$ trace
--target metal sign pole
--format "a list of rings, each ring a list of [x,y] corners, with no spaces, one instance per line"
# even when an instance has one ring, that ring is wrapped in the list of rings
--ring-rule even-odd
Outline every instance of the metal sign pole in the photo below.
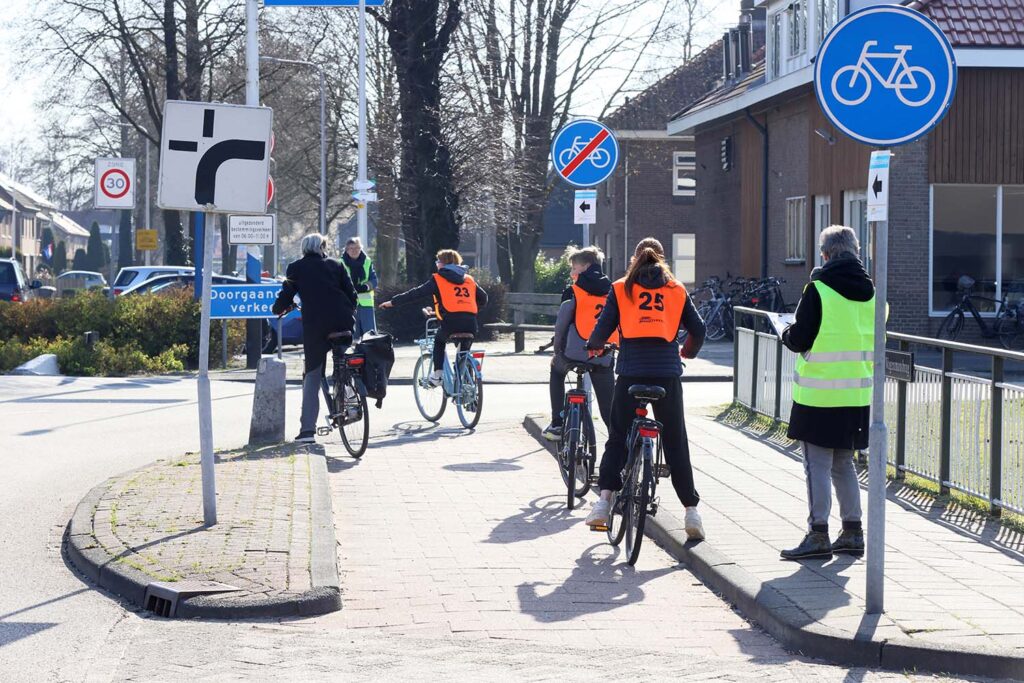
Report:
[[[277,327],[276,331],[277,339],[277,356],[278,360],[282,360],[282,340],[283,336],[282,334],[283,316],[279,316],[277,320]]]
[[[367,181],[367,174],[366,87],[366,21],[365,0],[359,0],[358,21],[358,166],[357,188],[364,188]],[[369,247],[367,218],[367,202],[361,202],[357,214],[357,223],[358,235],[365,249]]]
[[[213,231],[203,229],[203,264],[199,353],[198,399],[204,522],[207,527],[217,524],[212,419],[212,406],[209,374],[210,330],[213,238]],[[200,226],[205,227],[206,214],[199,211],[196,215],[197,233]]]
[[[326,87],[324,69],[318,65],[320,93],[320,160],[321,164],[320,175],[320,234],[327,234],[326,220],[327,210],[327,151],[326,128]],[[275,247],[275,262],[277,258],[276,245]]]
[[[146,169],[145,176],[146,180],[145,205],[145,223],[147,229],[153,229],[152,217],[150,207],[150,171],[151,161],[150,156],[151,142],[148,138],[144,138],[146,163]],[[151,257],[152,251],[148,249],[144,252],[145,264],[147,267],[151,265]]]

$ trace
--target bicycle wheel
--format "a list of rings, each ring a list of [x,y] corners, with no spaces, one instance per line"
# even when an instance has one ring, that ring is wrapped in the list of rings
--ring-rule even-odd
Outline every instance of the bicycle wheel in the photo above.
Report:
[[[641,461],[639,452],[637,466],[633,468],[631,481],[632,487],[628,502],[630,508],[629,513],[629,522],[626,526],[625,531],[629,565],[634,565],[638,559],[643,539],[645,523],[650,499],[650,493],[653,482],[653,477],[649,460],[645,459]]]
[[[420,413],[427,421],[438,422],[446,408],[447,398],[442,385],[430,387],[427,382],[432,370],[432,357],[428,354],[424,354],[418,360],[414,369],[413,385],[416,404]]]
[[[575,497],[574,475],[578,455],[579,429],[579,408],[567,402],[564,405],[564,416],[562,437],[559,442],[558,458],[561,477],[567,492],[567,510],[573,510],[575,506]]]
[[[481,416],[483,393],[481,377],[476,371],[475,364],[470,356],[466,355],[458,365],[460,378],[457,389],[455,402],[459,419],[464,427],[471,430],[477,426]]]
[[[965,319],[963,311],[959,309],[953,309],[946,317],[941,324],[937,334],[938,338],[953,341],[957,339],[963,327]]]
[[[705,318],[706,326],[706,339],[710,341],[720,341],[725,337],[726,333],[723,315],[723,306],[720,305],[710,311],[709,315]]]
[[[628,508],[624,506],[625,498],[621,492],[613,492],[612,494],[608,519],[607,535],[610,544],[614,546],[618,546],[624,537],[625,529],[629,522],[628,517]]]
[[[580,426],[575,459],[574,476],[575,486],[574,493],[577,498],[583,498],[590,489],[590,480],[592,472],[592,462],[589,456],[591,450],[590,441],[593,428],[589,410],[583,408],[580,412]],[[586,428],[590,421],[590,429]]]
[[[368,444],[369,418],[366,397],[359,389],[354,375],[349,375],[347,380],[340,388],[336,388],[336,411],[339,415],[341,438],[346,449],[352,457],[359,459],[364,453]]]
[[[1020,351],[1024,350],[1024,325],[1020,318],[1019,309],[1004,309],[996,323],[998,333],[1001,345],[1007,350],[1016,351]]]

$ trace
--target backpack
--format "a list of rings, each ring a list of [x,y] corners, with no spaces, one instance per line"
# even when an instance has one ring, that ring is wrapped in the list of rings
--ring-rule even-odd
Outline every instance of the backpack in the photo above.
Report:
[[[395,360],[392,336],[388,334],[380,334],[373,332],[367,332],[355,346],[354,353],[365,356],[362,377],[368,398],[376,399],[376,407],[380,408],[387,392],[388,380]]]

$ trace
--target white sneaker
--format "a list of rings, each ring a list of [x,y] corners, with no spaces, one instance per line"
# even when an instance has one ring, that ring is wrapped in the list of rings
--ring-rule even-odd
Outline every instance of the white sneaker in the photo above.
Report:
[[[701,518],[696,507],[686,507],[685,514],[684,527],[689,540],[705,540],[705,534]]]
[[[436,387],[442,385],[442,371],[435,370],[429,375],[427,382],[430,387]]]
[[[610,502],[599,498],[593,505],[592,509],[586,520],[586,524],[596,531],[605,531],[608,527],[608,519],[610,511]]]

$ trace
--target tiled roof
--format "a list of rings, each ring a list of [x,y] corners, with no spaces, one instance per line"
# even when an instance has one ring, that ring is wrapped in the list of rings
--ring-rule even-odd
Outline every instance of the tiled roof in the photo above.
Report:
[[[765,62],[762,58],[746,76],[741,79],[724,83],[701,99],[672,115],[670,119],[674,120],[686,115],[723,103],[740,96],[752,88],[763,84],[765,75]]]
[[[1024,0],[916,0],[907,4],[929,17],[942,29],[954,47],[1024,47]]]

